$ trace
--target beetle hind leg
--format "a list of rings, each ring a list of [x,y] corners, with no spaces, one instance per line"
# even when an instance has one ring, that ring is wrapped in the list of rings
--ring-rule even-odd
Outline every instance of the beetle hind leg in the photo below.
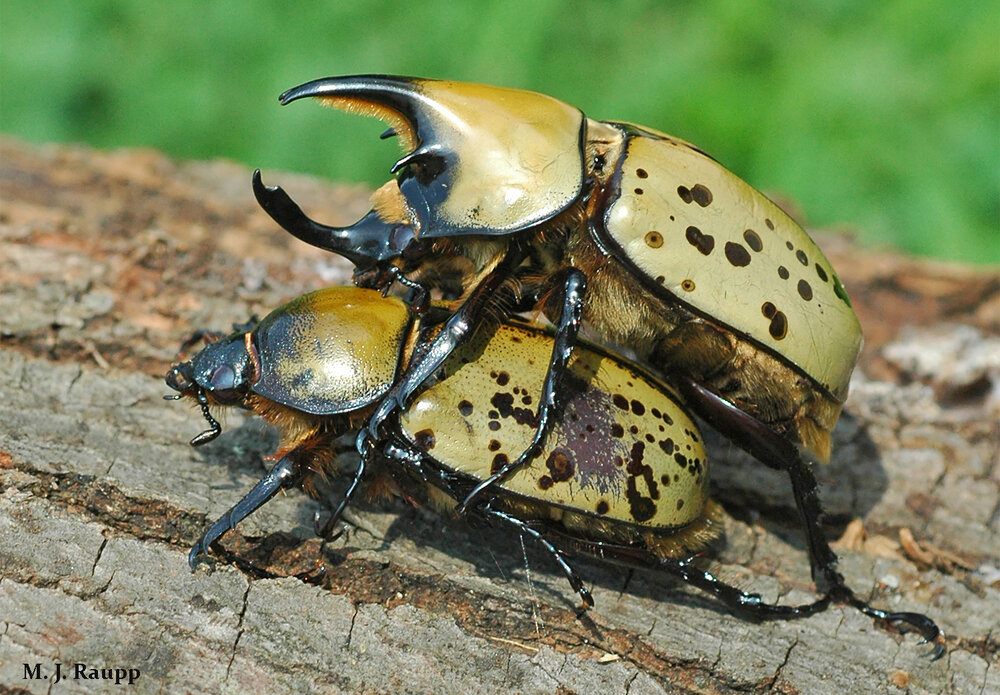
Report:
[[[676,381],[689,404],[716,429],[767,466],[788,472],[796,503],[805,528],[813,580],[826,593],[815,605],[830,601],[851,606],[883,624],[898,630],[912,629],[922,635],[924,642],[936,642],[935,658],[939,658],[943,651],[940,640],[940,630],[930,618],[918,613],[903,612],[891,613],[872,607],[854,594],[837,568],[838,558],[825,537],[820,524],[822,509],[818,493],[818,483],[810,467],[793,444],[775,433],[765,424],[689,378],[679,377]]]
[[[478,504],[473,510],[491,520],[513,527],[523,535],[527,535],[540,544],[554,559],[568,580],[573,589],[580,597],[583,603],[583,610],[594,607],[594,601],[590,591],[584,586],[583,582],[563,556],[562,552],[527,522],[503,511],[493,508],[489,502]]]

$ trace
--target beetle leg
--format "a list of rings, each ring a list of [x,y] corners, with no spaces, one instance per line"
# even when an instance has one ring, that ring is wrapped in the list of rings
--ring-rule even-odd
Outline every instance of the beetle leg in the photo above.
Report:
[[[281,490],[298,484],[302,477],[303,471],[299,464],[292,458],[293,451],[281,458],[277,464],[235,505],[225,514],[217,520],[193,546],[188,556],[188,563],[192,570],[196,568],[202,554],[207,555],[209,547],[224,534],[235,528],[237,524],[262,506]]]
[[[332,535],[333,528],[339,520],[351,499],[356,492],[366,469],[367,463],[375,449],[375,443],[367,437],[367,432],[363,428],[357,437],[356,447],[360,455],[358,464],[356,468],[351,482],[342,499],[330,517],[321,528],[317,528],[317,535],[328,541],[333,540],[343,532]],[[314,516],[314,525],[318,522]]]
[[[555,411],[557,395],[556,390],[566,370],[580,328],[586,291],[586,277],[583,272],[573,267],[568,267],[553,276],[553,284],[562,282],[563,302],[559,323],[554,337],[552,353],[543,386],[537,418],[537,425],[532,442],[516,459],[506,464],[495,473],[477,485],[465,498],[456,510],[459,515],[464,515],[466,511],[487,488],[501,481],[540,454],[551,426],[551,419]]]
[[[811,469],[792,443],[776,434],[766,425],[726,400],[708,390],[688,377],[677,377],[676,382],[689,405],[721,433],[767,466],[788,473],[798,509],[806,531],[813,580],[819,585],[825,582],[826,596],[839,603],[848,604],[879,621],[896,628],[908,625],[923,636],[925,642],[938,641],[940,631],[933,621],[921,614],[904,612],[890,613],[874,608],[856,596],[837,569],[838,559],[824,535],[819,521],[823,513],[818,493],[818,483]]]
[[[489,501],[473,508],[475,512],[482,514],[488,519],[496,520],[517,529],[522,535],[526,535],[541,544],[557,563],[572,587],[580,596],[584,605],[584,609],[594,607],[594,600],[589,590],[584,586],[583,582],[564,558],[562,552],[557,548],[536,529],[532,528],[529,523],[500,510],[492,508]]]
[[[359,454],[364,454],[366,438],[373,443],[380,440],[380,429],[393,412],[401,410],[416,391],[437,372],[456,348],[469,339],[480,325],[487,320],[483,318],[494,303],[499,291],[512,275],[525,256],[521,250],[512,250],[475,288],[459,309],[448,319],[427,348],[418,358],[413,359],[396,386],[382,399],[357,440]]]

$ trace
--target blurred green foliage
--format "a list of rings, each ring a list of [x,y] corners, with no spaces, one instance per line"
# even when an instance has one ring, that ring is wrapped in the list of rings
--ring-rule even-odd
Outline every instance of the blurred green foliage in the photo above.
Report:
[[[313,4],[255,0],[232,3],[180,0],[164,3],[94,0],[4,0],[0,20],[0,130],[36,141],[84,141],[101,147],[152,146],[184,158],[228,157],[246,163],[249,168],[299,170],[345,181],[383,182],[397,146],[377,140],[381,124],[302,103],[282,109],[274,99],[283,89],[322,75],[357,73],[390,73],[466,80],[533,89],[562,98],[595,117],[636,121],[696,142],[758,188],[797,201],[809,224],[847,228],[869,243],[895,245],[916,253],[980,262],[1000,263],[1000,7],[995,0],[842,0],[754,3],[740,0],[584,2],[564,0],[510,0],[470,3],[436,0]]]

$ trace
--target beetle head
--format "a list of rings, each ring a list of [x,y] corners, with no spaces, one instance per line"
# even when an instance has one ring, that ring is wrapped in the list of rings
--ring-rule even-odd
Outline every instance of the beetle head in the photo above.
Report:
[[[213,403],[226,406],[243,404],[251,386],[254,372],[254,363],[247,349],[246,334],[236,334],[207,346],[191,359],[173,366],[166,376],[167,385],[179,393],[164,398],[175,400],[188,396],[197,401],[210,428],[191,440],[193,447],[214,440],[221,432],[221,427],[209,412],[209,404]]]
[[[261,205],[283,227],[306,242],[345,255],[360,268],[395,257],[414,239],[462,235],[500,235],[513,233],[547,221],[570,206],[583,190],[585,118],[578,109],[553,98],[531,92],[466,83],[383,76],[351,76],[319,79],[294,88],[279,96],[283,105],[304,97],[314,97],[331,107],[380,118],[391,126],[389,133],[398,136],[405,152],[390,170],[398,176],[373,195],[373,211],[350,228],[331,228],[309,220],[280,188],[266,188],[255,173],[254,190]]]

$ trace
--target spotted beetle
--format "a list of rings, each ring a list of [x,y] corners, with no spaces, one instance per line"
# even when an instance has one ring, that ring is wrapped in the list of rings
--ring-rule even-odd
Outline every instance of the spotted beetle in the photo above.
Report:
[[[384,288],[397,279],[421,291],[433,286],[466,300],[423,359],[415,361],[375,411],[367,428],[372,438],[392,411],[400,409],[476,326],[500,277],[517,274],[536,287],[539,304],[557,324],[556,341],[540,401],[537,435],[524,453],[476,487],[460,508],[538,454],[556,405],[557,386],[582,320],[604,341],[628,347],[681,391],[692,410],[767,465],[788,472],[806,532],[814,580],[833,594],[848,592],[819,522],[821,511],[814,476],[800,449],[824,462],[861,344],[860,326],[841,281],[814,242],[785,212],[694,145],[652,129],[627,123],[589,119],[575,107],[538,93],[457,82],[374,75],[321,78],[282,93],[282,105],[309,96],[335,108],[383,119],[405,152],[391,169],[397,175],[372,195],[372,211],[353,226],[335,229],[309,219],[280,187],[265,187],[257,170],[253,187],[259,203],[282,227],[306,242],[341,254],[355,264],[358,285]]]
[[[887,623],[917,625],[927,641],[939,634],[933,622],[919,614],[882,612],[853,596],[825,596],[801,606],[774,606],[722,582],[693,564],[692,557],[720,533],[719,511],[708,495],[708,461],[696,426],[669,387],[642,368],[593,345],[581,344],[574,353],[562,382],[562,406],[539,456],[487,490],[468,508],[469,516],[514,529],[540,543],[558,564],[586,605],[592,605],[591,595],[563,556],[569,549],[630,566],[665,571],[715,595],[732,608],[756,617],[793,618],[823,611],[835,598]],[[359,427],[436,327],[417,316],[402,301],[370,290],[342,287],[319,290],[284,305],[257,323],[208,345],[192,359],[173,366],[165,381],[178,393],[167,398],[196,400],[211,427],[190,442],[201,446],[221,431],[208,406],[243,406],[278,426],[282,437],[272,470],[241,500],[207,530],[188,555],[192,568],[214,542],[283,488],[300,485],[315,495],[314,477],[331,471],[339,436]],[[421,498],[448,511],[531,441],[537,426],[533,400],[543,381],[554,338],[544,328],[509,320],[492,331],[479,331],[456,351],[406,409],[389,418],[381,441],[365,450],[344,498],[319,533],[328,537],[345,506],[369,471],[387,473],[408,498]]]

